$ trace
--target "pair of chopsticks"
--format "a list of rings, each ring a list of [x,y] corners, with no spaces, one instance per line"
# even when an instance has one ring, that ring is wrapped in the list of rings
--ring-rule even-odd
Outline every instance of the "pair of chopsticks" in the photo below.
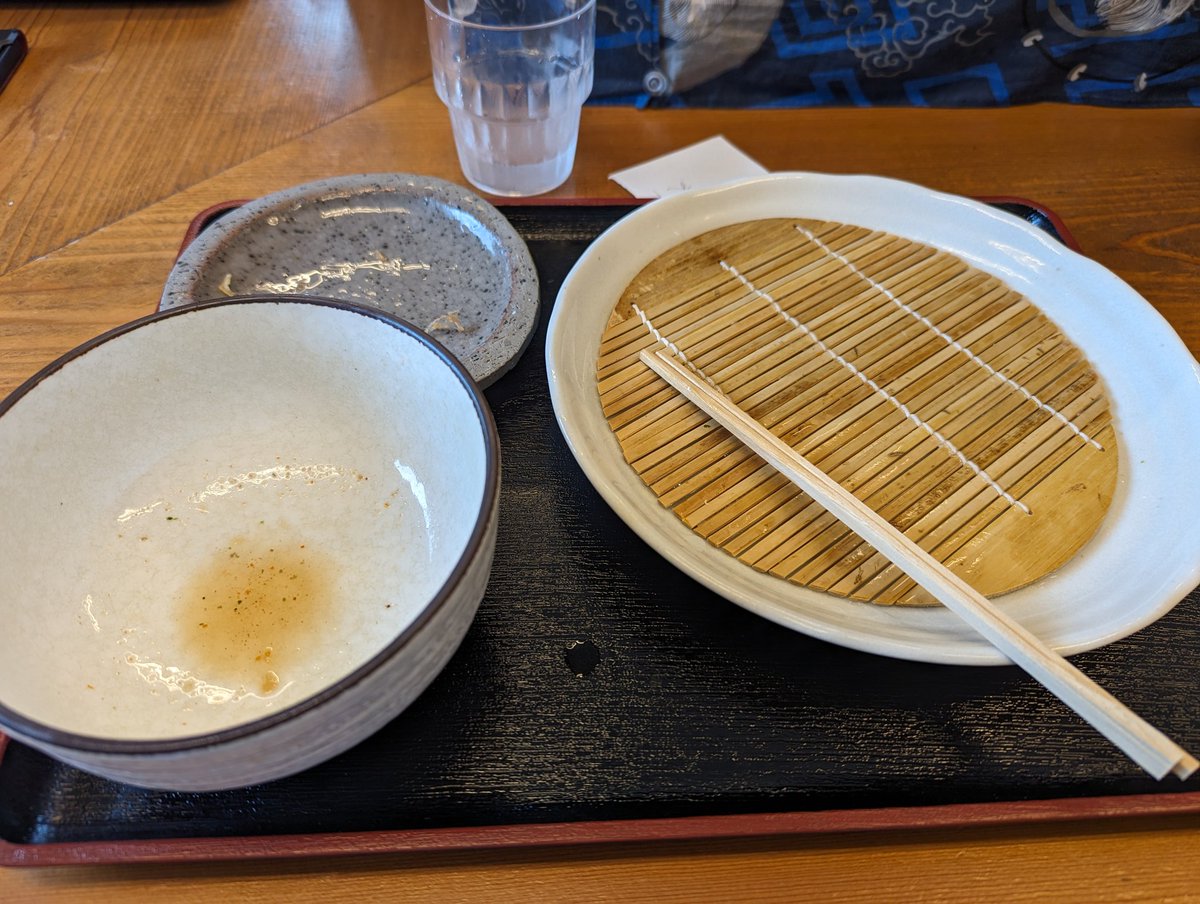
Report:
[[[1200,767],[1199,761],[1124,705],[838,483],[747,414],[727,396],[688,369],[665,348],[643,350],[640,359],[658,375],[877,550],[1072,709],[1157,780],[1171,772],[1184,780]]]

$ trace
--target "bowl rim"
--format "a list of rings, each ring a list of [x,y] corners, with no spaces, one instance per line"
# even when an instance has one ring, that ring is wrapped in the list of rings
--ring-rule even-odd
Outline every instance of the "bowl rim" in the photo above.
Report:
[[[0,401],[0,419],[47,378],[102,345],[136,331],[176,317],[185,317],[234,306],[298,304],[335,309],[375,320],[406,334],[428,348],[447,366],[468,394],[483,432],[485,463],[483,498],[477,518],[464,549],[445,581],[412,621],[382,649],[341,678],[285,708],[239,724],[204,733],[157,739],[113,738],[79,733],[51,726],[14,710],[0,699],[0,728],[13,730],[19,740],[26,738],[64,750],[122,756],[173,754],[222,745],[258,734],[320,707],[359,684],[407,646],[451,600],[475,560],[499,506],[500,446],[495,420],[479,385],[444,346],[407,321],[368,307],[321,297],[271,294],[215,299],[155,312],[110,329],[76,346],[36,372]]]

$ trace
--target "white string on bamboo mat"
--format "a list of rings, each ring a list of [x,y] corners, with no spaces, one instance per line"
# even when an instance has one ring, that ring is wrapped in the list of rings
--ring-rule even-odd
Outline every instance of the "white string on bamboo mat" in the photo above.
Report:
[[[998,495],[1010,505],[1018,508],[1026,514],[1031,514],[1029,507],[1009,493],[978,465],[972,461],[948,439],[913,412],[902,402],[830,347],[808,327],[786,311],[773,296],[757,287],[734,266],[722,260],[719,265],[741,282],[750,292],[768,302],[786,322],[817,345],[820,350],[832,358],[858,379],[898,409],[902,415],[927,433],[940,445],[983,480]]]
[[[796,223],[795,229],[820,248],[823,252],[839,261],[873,288],[881,293],[904,312],[925,326],[951,347],[967,356],[970,360],[1020,393],[1027,399],[1071,429],[1075,434],[1102,452],[1102,445],[1086,433],[1060,412],[1031,393],[1023,386],[995,369],[968,348],[944,332],[927,318],[900,299],[889,289],[865,273],[851,260],[826,244],[811,231]]]

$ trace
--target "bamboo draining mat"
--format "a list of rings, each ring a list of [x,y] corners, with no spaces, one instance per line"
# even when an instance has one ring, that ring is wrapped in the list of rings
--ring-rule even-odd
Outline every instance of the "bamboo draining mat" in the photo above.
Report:
[[[984,594],[995,595],[1029,583],[1063,564],[1094,534],[1112,499],[1119,465],[1104,386],[1082,353],[1023,295],[951,254],[886,233],[819,220],[770,219],[724,227],[689,240],[652,261],[624,291],[602,339],[596,375],[603,409],[627,460],[661,501],[701,536],[752,567],[797,584],[878,604],[930,605],[932,601],[920,588],[639,362],[639,352],[662,342],[762,423]]]

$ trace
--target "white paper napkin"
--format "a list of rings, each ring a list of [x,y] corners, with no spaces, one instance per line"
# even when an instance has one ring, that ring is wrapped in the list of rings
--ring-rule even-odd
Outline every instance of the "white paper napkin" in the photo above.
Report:
[[[613,173],[608,176],[637,198],[656,198],[679,191],[712,186],[736,179],[762,175],[769,171],[723,137],[718,135],[682,149]]]

